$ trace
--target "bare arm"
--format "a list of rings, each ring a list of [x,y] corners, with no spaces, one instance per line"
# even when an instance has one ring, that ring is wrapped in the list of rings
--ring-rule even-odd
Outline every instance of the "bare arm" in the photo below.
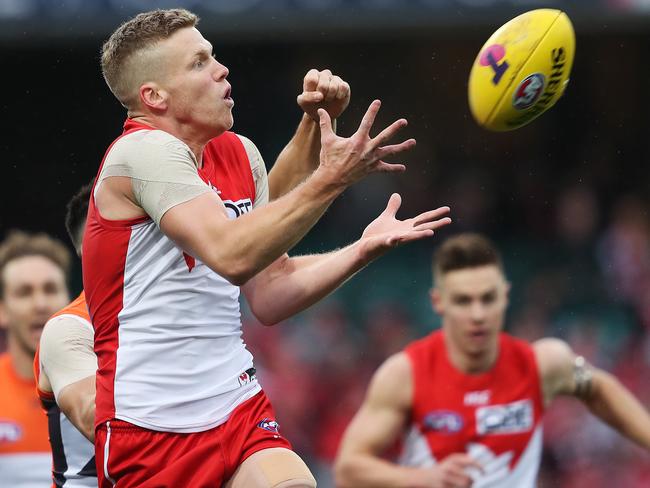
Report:
[[[371,173],[382,171],[402,171],[404,166],[385,163],[381,158],[411,148],[415,142],[411,139],[396,145],[382,147],[383,143],[407,123],[404,119],[398,120],[374,138],[370,138],[369,133],[380,105],[376,100],[371,104],[357,132],[351,138],[339,138],[332,132],[330,118],[324,110],[320,110],[321,151],[319,168],[309,179],[285,196],[234,220],[227,218],[221,201],[216,194],[207,193],[172,208],[163,215],[160,226],[161,230],[187,252],[200,260],[234,284],[241,285],[265,268],[296,244],[316,222],[334,199],[347,187]]]
[[[569,395],[578,398],[589,408],[592,413],[627,437],[645,448],[650,449],[650,416],[644,407],[625,386],[620,383],[613,375],[587,364],[580,366],[580,360],[576,363],[576,356],[565,342],[555,339],[544,339],[533,344],[543,385],[545,399],[547,403],[559,395]]]
[[[305,76],[303,82],[303,91],[297,98],[297,102],[304,112],[303,116],[295,134],[277,158],[269,175],[269,187],[270,199],[273,200],[285,194],[302,182],[318,167],[320,147],[320,131],[318,121],[317,109],[322,108],[326,110],[332,120],[332,128],[336,131],[336,120],[349,104],[350,96],[350,86],[339,77],[332,75],[330,70],[319,71],[313,68]]]
[[[399,195],[394,193],[383,213],[366,228],[361,238],[351,245],[339,250],[325,254],[290,258],[285,255],[250,280],[242,289],[255,316],[263,323],[269,325],[276,323],[303,310],[330,293],[370,262],[397,245],[433,235],[433,231],[451,222],[449,218],[445,217],[449,210],[446,206],[403,221],[397,220],[395,216],[401,201]]]
[[[318,166],[320,147],[320,132],[318,124],[308,116],[304,114],[298,127],[293,137],[278,156],[269,174],[269,198],[274,200],[284,195],[307,179]]]
[[[58,395],[57,403],[61,410],[75,427],[90,441],[94,443],[95,400],[95,376],[93,375],[71,384],[63,388]]]
[[[413,390],[411,364],[404,353],[399,353],[386,361],[375,374],[371,382],[363,404],[347,428],[341,442],[335,463],[335,472],[336,484],[339,488],[392,487],[404,487],[427,486],[414,484],[413,480],[417,475],[418,469],[402,467],[381,459],[381,455],[398,437],[405,427],[410,411]]]
[[[95,396],[95,374],[97,367],[97,360],[93,350],[93,332],[91,324],[83,319],[68,315],[62,315],[49,320],[46,325],[41,336],[39,360],[40,361],[39,388],[53,393],[60,409],[77,429],[92,442],[94,442]]]
[[[452,454],[433,467],[422,468],[401,466],[382,459],[381,454],[392,445],[404,429],[411,412],[413,392],[413,372],[406,354],[402,352],[390,357],[374,375],[364,402],[348,427],[343,437],[335,463],[335,477],[338,488],[471,488],[472,480],[466,471],[467,467],[482,470],[480,465],[466,454],[462,453]]]

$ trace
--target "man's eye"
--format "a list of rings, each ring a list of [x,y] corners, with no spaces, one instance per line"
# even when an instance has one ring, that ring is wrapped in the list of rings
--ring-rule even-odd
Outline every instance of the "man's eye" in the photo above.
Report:
[[[197,68],[201,68],[203,65],[203,61],[199,61],[201,60],[195,62],[195,67]]]

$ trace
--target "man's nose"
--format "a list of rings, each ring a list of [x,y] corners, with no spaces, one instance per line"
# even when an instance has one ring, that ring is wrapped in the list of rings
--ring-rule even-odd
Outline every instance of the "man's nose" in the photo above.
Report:
[[[483,304],[479,302],[472,304],[471,311],[470,310],[472,320],[475,322],[482,322],[485,318],[486,314],[486,310]]]
[[[220,81],[224,79],[228,76],[229,72],[229,69],[224,65],[216,61],[217,65],[217,67],[214,74],[215,80]]]

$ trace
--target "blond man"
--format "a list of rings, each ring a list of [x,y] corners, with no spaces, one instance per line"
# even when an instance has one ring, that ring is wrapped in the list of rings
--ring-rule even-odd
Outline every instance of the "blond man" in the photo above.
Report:
[[[227,68],[215,59],[212,46],[196,28],[197,16],[179,9],[142,13],[118,28],[103,47],[102,66],[108,86],[129,112],[124,132],[108,149],[91,196],[83,250],[84,289],[95,329],[95,348],[98,358],[96,410],[96,456],[100,486],[143,486],[315,487],[313,476],[282,435],[271,406],[256,378],[252,357],[242,341],[238,297],[241,288],[256,317],[269,326],[300,311],[324,297],[368,263],[399,244],[431,236],[434,230],[448,223],[445,207],[402,221],[394,218],[401,201],[394,194],[384,212],[366,228],[360,240],[343,249],[322,255],[291,258],[287,254],[345,188],[371,173],[401,171],[405,166],[386,163],[383,159],[412,147],[415,141],[385,145],[407,121],[400,119],[371,139],[370,133],[380,102],[372,103],[357,132],[349,140],[335,136],[333,122],[349,103],[349,86],[327,70],[307,72],[298,102],[305,114],[296,133],[275,164],[307,168],[296,177],[299,182],[315,167],[313,174],[282,197],[268,204],[268,194],[284,194],[273,179],[266,183],[266,171],[260,155],[250,140],[231,132],[234,103]]]

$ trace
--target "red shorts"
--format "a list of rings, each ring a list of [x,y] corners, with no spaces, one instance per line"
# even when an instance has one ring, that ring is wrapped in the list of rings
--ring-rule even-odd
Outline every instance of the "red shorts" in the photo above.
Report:
[[[268,448],[280,447],[291,449],[290,443],[279,434],[272,406],[263,391],[240,405],[233,411],[227,422],[207,431],[188,434],[152,431],[116,419],[97,427],[95,443],[97,470],[100,488],[114,487],[116,483],[119,488],[138,487],[144,488],[165,487],[218,488],[232,476],[239,465],[253,453]]]

